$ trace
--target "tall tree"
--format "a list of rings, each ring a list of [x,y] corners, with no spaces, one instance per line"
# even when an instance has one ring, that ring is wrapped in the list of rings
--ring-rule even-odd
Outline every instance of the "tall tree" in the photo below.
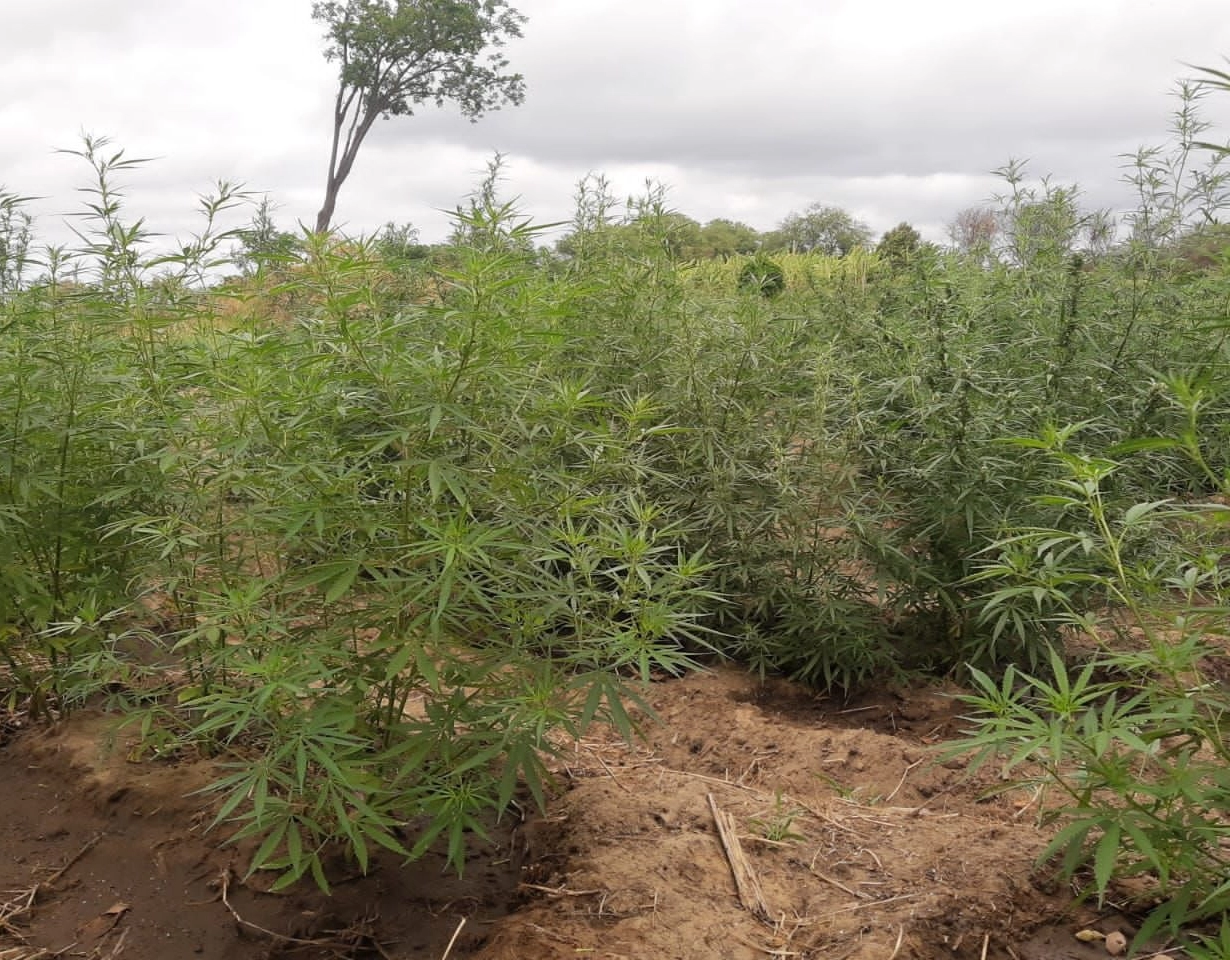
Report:
[[[869,227],[841,208],[814,203],[801,213],[791,212],[782,222],[764,246],[785,249],[795,252],[817,252],[835,256],[844,256],[857,247],[867,247],[873,235]]]
[[[755,229],[744,223],[724,218],[709,220],[700,230],[700,250],[697,256],[709,258],[721,257],[726,258],[734,255],[754,253],[760,245],[760,235]]]
[[[947,234],[958,252],[982,259],[988,259],[1002,233],[1000,219],[996,212],[988,207],[967,207],[958,212],[954,218],[947,226]]]
[[[346,0],[346,2],[314,2],[312,16],[326,26],[326,59],[339,63],[339,87],[335,102],[331,150],[324,202],[317,218],[316,231],[329,230],[339,190],[351,172],[360,146],[378,117],[411,116],[421,104],[454,102],[471,122],[506,103],[520,104],[524,98],[523,76],[504,72],[509,63],[500,50],[508,38],[520,37],[525,17],[503,0]]]

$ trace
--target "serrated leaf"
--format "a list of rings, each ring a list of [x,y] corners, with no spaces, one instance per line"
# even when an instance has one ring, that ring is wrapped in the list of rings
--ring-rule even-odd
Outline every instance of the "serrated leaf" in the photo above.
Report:
[[[294,885],[302,877],[306,864],[302,867],[292,866],[285,870],[269,888],[269,891],[273,893],[280,892]]]
[[[287,854],[290,863],[296,872],[296,876],[302,875],[303,869],[303,850],[302,837],[297,823],[291,822],[288,827],[286,836]]]
[[[411,641],[407,644],[413,651],[415,658],[417,671],[427,683],[430,690],[434,693],[440,691],[440,680],[437,665],[427,649],[419,643]]]
[[[1093,825],[1086,821],[1075,821],[1066,825],[1055,835],[1039,857],[1039,862],[1045,862],[1062,851],[1064,855],[1064,873],[1069,876],[1079,861],[1084,842]],[[1075,856],[1071,855],[1075,850]]]
[[[1107,890],[1120,854],[1120,827],[1116,822],[1108,826],[1096,845],[1094,859],[1094,874],[1095,882],[1100,904]]]
[[[273,854],[285,836],[290,821],[283,819],[266,836],[252,857],[247,876],[251,876],[254,872],[265,867],[272,858]]]
[[[1123,453],[1148,452],[1181,448],[1182,444],[1179,440],[1170,438],[1154,437],[1150,438],[1142,438],[1124,441],[1109,448],[1112,455],[1118,455]]]
[[[361,873],[365,875],[369,872],[369,853],[362,826],[351,834],[351,847],[359,866]]]
[[[247,789],[235,789],[223,804],[213,819],[212,825],[216,825],[226,820],[229,816],[246,798],[248,793]]]
[[[317,854],[313,853],[309,855],[309,866],[314,880],[320,890],[327,894],[331,893],[331,888],[325,875],[321,861]]]
[[[352,560],[340,560],[321,563],[314,565],[289,581],[286,585],[285,590],[290,591],[300,590],[329,582],[353,570],[356,576],[358,571],[358,561]]]
[[[1159,857],[1157,851],[1148,835],[1136,825],[1130,822],[1123,823],[1123,830],[1131,841],[1140,855],[1152,866],[1158,870],[1159,878],[1164,885],[1168,882],[1169,872],[1165,859]]]
[[[1126,510],[1124,514],[1123,521],[1124,525],[1132,525],[1138,522],[1142,518],[1173,501],[1168,499],[1151,502],[1136,504]]]
[[[370,828],[365,833],[366,837],[387,850],[400,856],[409,857],[409,852],[401,842],[391,833],[381,828]]]
[[[361,564],[358,560],[346,561],[346,566],[330,583],[324,597],[326,603],[334,603],[351,588],[358,576]]]
[[[444,482],[439,462],[434,460],[428,463],[427,474],[428,483],[431,496],[431,503],[435,504],[439,499],[444,487]]]
[[[392,680],[401,674],[415,655],[415,645],[408,642],[403,642],[399,649],[395,651],[385,664],[384,679],[386,683]]]

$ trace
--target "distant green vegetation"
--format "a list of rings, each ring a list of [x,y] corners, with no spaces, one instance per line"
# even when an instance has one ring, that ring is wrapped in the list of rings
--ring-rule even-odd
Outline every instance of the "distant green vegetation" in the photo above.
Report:
[[[722,220],[696,230],[653,193],[620,209],[599,179],[581,185],[573,229],[553,250],[489,180],[457,215],[453,243],[423,248],[405,226],[358,240],[279,233],[265,206],[245,231],[218,233],[213,221],[242,197],[224,184],[201,235],[173,256],[149,256],[141,225],[125,221],[114,179],[133,165],[95,141],[82,150],[96,177],[78,250],[38,250],[19,196],[0,195],[0,684],[7,708],[42,717],[101,702],[133,723],[150,758],[200,752],[223,759],[218,820],[261,841],[252,867],[325,884],[323,845],[342,841],[363,867],[373,843],[415,856],[442,833],[460,870],[464,832],[526,791],[541,803],[550,733],[576,734],[598,719],[630,735],[639,682],[723,658],[843,692],[912,675],[976,669],[974,702],[987,716],[967,745],[1040,769],[1069,805],[1061,864],[1101,894],[1118,870],[1155,876],[1159,923],[1178,923],[1230,907],[1220,811],[1228,799],[1223,687],[1230,473],[1230,267],[1221,231],[1193,217],[1210,214],[1221,156],[1199,167],[1192,137],[1138,160],[1140,206],[1117,236],[1067,188],[1031,183],[1010,164],[998,209],[954,220],[955,250],[926,244],[904,223],[869,250],[869,236],[771,245]],[[407,842],[398,828],[416,817],[428,826]],[[819,206],[810,227],[836,226]]]

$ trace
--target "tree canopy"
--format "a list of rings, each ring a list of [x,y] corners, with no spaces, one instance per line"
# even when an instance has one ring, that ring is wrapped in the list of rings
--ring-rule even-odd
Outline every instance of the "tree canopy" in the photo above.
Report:
[[[334,0],[314,3],[311,15],[326,27],[326,58],[339,65],[339,85],[334,107],[332,145],[324,201],[315,225],[318,233],[329,230],[339,189],[351,172],[360,146],[378,117],[411,116],[420,105],[454,103],[473,121],[506,103],[520,104],[524,98],[523,76],[505,71],[509,63],[500,50],[508,38],[520,37],[525,17],[503,0]]]
[[[982,206],[974,206],[961,209],[947,226],[947,233],[954,247],[960,253],[985,258],[990,256],[1001,235],[1002,231],[999,215],[990,207]]]
[[[813,251],[843,257],[856,247],[867,247],[873,235],[869,227],[841,208],[814,203],[801,213],[793,212],[786,216],[775,231],[766,238],[765,248],[783,249],[795,252],[809,252]]]
[[[761,240],[760,234],[752,227],[744,223],[724,218],[718,218],[709,221],[700,229],[696,258],[712,258],[754,253],[759,248]]]
[[[905,266],[916,255],[921,243],[921,234],[910,224],[904,221],[883,234],[875,251],[891,265],[898,268]]]

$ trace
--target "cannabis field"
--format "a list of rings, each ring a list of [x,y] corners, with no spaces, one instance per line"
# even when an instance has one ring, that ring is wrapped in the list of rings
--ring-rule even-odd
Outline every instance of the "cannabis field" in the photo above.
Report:
[[[1032,798],[1007,822],[1043,831],[1031,856],[1067,899],[1118,910],[1140,943],[1191,936],[1190,956],[1230,956],[1230,934],[1205,924],[1230,909],[1226,658],[1230,529],[1230,272],[1223,233],[1184,216],[1197,197],[1174,162],[1142,155],[1136,169],[1141,202],[1119,241],[1094,244],[1076,191],[1027,184],[1011,167],[1001,202],[1002,245],[958,253],[933,246],[683,261],[672,252],[670,211],[652,193],[617,216],[582,191],[566,255],[542,247],[542,232],[489,185],[458,213],[453,241],[412,257],[383,241],[313,236],[235,264],[236,235],[218,226],[242,199],[227,188],[205,201],[202,233],[176,253],[157,255],[117,189],[142,173],[97,141],[80,151],[90,182],[76,247],[40,251],[14,194],[0,196],[0,685],[10,752],[83,719],[121,748],[122,766],[152,777],[191,766],[200,834],[243,855],[210,894],[240,923],[239,886],[262,879],[264,891],[336,891],[381,864],[430,859],[462,872],[481,838],[554,809],[586,743],[594,774],[619,797],[645,736],[670,749],[668,695],[716,669],[724,684],[831,704],[833,716],[896,691],[946,683],[953,712],[905,769],[971,772],[978,802]],[[751,746],[772,804],[743,824],[773,851],[800,846],[816,808],[775,789],[772,757]],[[875,772],[830,777],[821,756],[807,776],[868,817],[903,817],[887,787],[874,800],[857,791]],[[22,945],[53,880],[0,909],[2,957],[51,956]],[[940,940],[916,940],[903,915],[869,956],[932,956]],[[338,936],[276,935],[262,947],[320,957],[342,955]],[[799,921],[783,956],[837,956]],[[519,886],[576,906],[588,893],[524,874]],[[375,932],[351,927],[350,956],[389,956]],[[985,958],[989,944],[978,931],[948,952]]]

